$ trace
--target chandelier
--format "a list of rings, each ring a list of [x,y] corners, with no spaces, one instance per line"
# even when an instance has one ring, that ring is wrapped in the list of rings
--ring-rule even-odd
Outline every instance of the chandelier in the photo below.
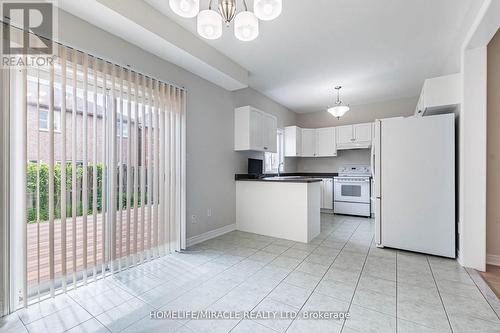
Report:
[[[197,33],[204,38],[212,40],[221,38],[223,30],[223,23],[228,27],[233,20],[234,22],[234,33],[237,38],[242,41],[251,41],[257,38],[259,34],[259,20],[268,21],[275,19],[281,14],[282,8],[282,0],[254,0],[253,12],[249,11],[246,0],[243,0],[244,11],[237,13],[237,9],[236,0],[209,0],[208,9],[200,11],[200,0],[169,0],[170,8],[178,15],[182,17],[189,18],[197,17]],[[212,8],[213,2],[217,2],[217,9]]]
[[[335,104],[335,106],[331,107],[330,107],[326,110],[335,117],[339,118],[343,116],[344,114],[350,110],[350,108],[348,105],[344,104],[340,98],[340,92],[341,86],[336,86],[335,89],[337,92],[337,98]]]

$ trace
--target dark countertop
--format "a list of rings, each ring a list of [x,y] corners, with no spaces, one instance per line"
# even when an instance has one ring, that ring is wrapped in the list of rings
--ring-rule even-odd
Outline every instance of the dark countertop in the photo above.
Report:
[[[298,176],[308,178],[332,178],[338,176],[338,173],[323,173],[303,172],[297,172],[293,173],[281,173],[281,176]],[[258,177],[254,175],[244,174],[236,174],[235,176],[235,180],[244,180],[260,178],[267,177],[274,177],[278,175],[276,174],[263,174],[262,176]]]
[[[235,174],[235,181],[252,181],[275,182],[281,182],[304,183],[319,182],[323,178],[332,178],[338,175],[338,173],[311,173],[309,172],[299,173],[281,173],[281,177],[302,177],[300,178],[293,178],[271,179],[268,178],[272,177],[277,177],[277,174],[265,174],[259,177],[254,175],[244,174]]]
[[[285,176],[280,177],[274,176],[275,177],[259,178],[247,178],[237,179],[237,181],[259,182],[272,182],[276,183],[276,182],[297,183],[306,183],[321,182],[321,179],[319,178],[299,177],[301,178],[288,178]]]

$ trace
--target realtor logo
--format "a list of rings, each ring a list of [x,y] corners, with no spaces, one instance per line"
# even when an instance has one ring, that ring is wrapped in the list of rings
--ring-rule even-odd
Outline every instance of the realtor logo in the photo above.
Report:
[[[3,21],[8,24],[3,24],[2,51],[3,55],[38,55],[42,54],[49,55],[53,53],[53,4],[45,2],[27,2],[7,1],[2,3],[2,11]]]

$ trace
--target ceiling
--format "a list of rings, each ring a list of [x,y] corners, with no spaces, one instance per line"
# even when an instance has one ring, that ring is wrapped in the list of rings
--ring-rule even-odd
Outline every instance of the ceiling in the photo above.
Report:
[[[346,103],[361,104],[417,96],[424,79],[459,71],[459,54],[461,38],[465,33],[464,24],[472,5],[477,7],[480,1],[466,0],[317,0],[311,1],[285,0],[282,15],[274,21],[260,23],[260,37],[251,42],[240,42],[235,38],[231,28],[226,30],[221,39],[206,42],[245,68],[250,72],[249,85],[267,96],[299,113],[319,111],[332,104],[334,99],[333,88],[336,84],[343,85],[343,98]],[[182,18],[174,14],[165,0],[144,0],[149,4],[191,32],[196,36],[196,20]],[[207,7],[208,1],[201,1],[202,9]]]
[[[334,103],[334,85],[343,85],[342,98],[347,104],[358,105],[418,96],[424,79],[459,71],[459,58],[462,41],[482,1],[472,0],[284,0],[283,11],[280,17],[273,21],[260,23],[260,36],[252,42],[241,42],[235,38],[230,26],[219,40],[207,41],[196,34],[196,19],[181,18],[171,11],[167,0],[65,0],[60,5],[63,9],[152,53],[178,65],[229,90],[249,86],[298,113],[321,111]],[[201,0],[202,9],[208,8],[208,0]],[[254,0],[247,0],[250,8]],[[237,0],[240,9],[243,0]]]

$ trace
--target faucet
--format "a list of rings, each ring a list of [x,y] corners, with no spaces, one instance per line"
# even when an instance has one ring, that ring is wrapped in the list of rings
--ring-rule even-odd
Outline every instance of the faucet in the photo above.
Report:
[[[284,166],[284,162],[280,162],[278,166],[278,177],[282,176],[281,175],[281,174],[280,170],[282,165]]]

